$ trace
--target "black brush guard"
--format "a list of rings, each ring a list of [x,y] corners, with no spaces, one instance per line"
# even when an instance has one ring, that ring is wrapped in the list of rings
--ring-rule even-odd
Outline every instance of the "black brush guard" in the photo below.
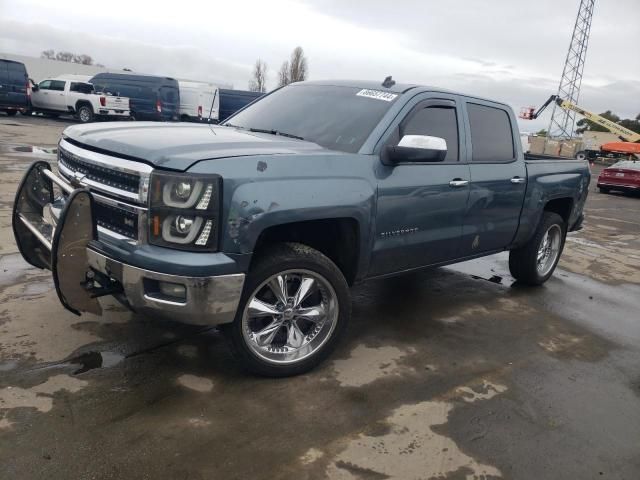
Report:
[[[99,291],[105,289],[97,288],[93,278],[95,274],[88,265],[87,248],[90,241],[97,240],[97,227],[93,216],[94,200],[91,193],[85,188],[75,188],[55,175],[47,162],[39,161],[32,164],[21,181],[15,200],[12,215],[12,223],[15,239],[20,252],[25,260],[35,267],[51,270],[57,294],[64,307],[79,316],[82,311],[100,315],[102,310],[97,298]],[[69,194],[59,218],[55,221],[48,212],[49,206],[54,200],[54,182]]]

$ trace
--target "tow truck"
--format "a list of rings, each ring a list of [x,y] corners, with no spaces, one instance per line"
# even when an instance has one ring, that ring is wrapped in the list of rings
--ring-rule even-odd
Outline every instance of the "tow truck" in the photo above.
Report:
[[[601,155],[601,152],[611,153],[615,157],[633,157],[640,154],[640,133],[637,133],[599,115],[589,111],[562,98],[557,95],[551,95],[541,107],[535,110],[535,107],[524,107],[521,111],[519,117],[526,120],[532,120],[537,119],[552,102],[555,102],[560,108],[578,113],[588,120],[605,128],[619,137],[623,141],[619,142],[612,142],[601,145],[600,150],[581,150],[576,153],[576,158],[582,159],[589,158],[594,158]]]

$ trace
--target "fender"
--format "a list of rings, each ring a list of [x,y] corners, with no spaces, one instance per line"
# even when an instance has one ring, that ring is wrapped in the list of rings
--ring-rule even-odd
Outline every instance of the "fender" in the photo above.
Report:
[[[360,252],[361,257],[358,262],[360,268],[368,266],[369,241],[371,237],[372,220],[375,216],[375,188],[364,179],[350,178],[332,178],[330,182],[325,178],[297,178],[268,180],[257,182],[247,182],[236,186],[231,194],[230,204],[221,227],[221,248],[223,252],[244,254],[252,252],[262,232],[271,227],[297,222],[343,218],[350,218],[355,220],[359,226]]]

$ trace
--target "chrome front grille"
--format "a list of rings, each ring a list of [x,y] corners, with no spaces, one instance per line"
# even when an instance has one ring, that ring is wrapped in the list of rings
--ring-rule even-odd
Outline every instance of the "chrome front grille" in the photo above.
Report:
[[[98,232],[118,239],[136,243],[145,242],[146,235],[147,210],[146,206],[149,178],[152,168],[145,164],[103,154],[81,148],[64,139],[60,141],[58,152],[58,169],[61,176],[74,187],[87,186],[94,195],[95,203],[94,214],[98,227]]]
[[[116,171],[109,168],[93,164],[85,161],[61,148],[59,156],[59,163],[63,166],[65,171],[71,172],[74,177],[80,176],[100,184],[113,188],[120,189],[127,192],[137,194],[139,190],[140,175]]]

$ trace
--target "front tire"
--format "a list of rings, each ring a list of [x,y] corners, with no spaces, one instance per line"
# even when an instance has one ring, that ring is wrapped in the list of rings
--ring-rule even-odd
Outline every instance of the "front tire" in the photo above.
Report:
[[[320,252],[305,245],[294,243],[284,243],[272,247],[261,254],[247,276],[239,308],[233,323],[222,326],[222,330],[229,340],[234,354],[244,368],[255,374],[272,377],[285,377],[304,373],[310,370],[327,358],[343,335],[351,313],[350,292],[343,274],[333,262]]]
[[[522,247],[511,251],[509,258],[509,268],[512,275],[516,280],[524,284],[535,286],[543,284],[553,273],[556,267],[563,249],[566,235],[566,225],[561,216],[552,212],[545,211],[537,230],[529,242]]]

